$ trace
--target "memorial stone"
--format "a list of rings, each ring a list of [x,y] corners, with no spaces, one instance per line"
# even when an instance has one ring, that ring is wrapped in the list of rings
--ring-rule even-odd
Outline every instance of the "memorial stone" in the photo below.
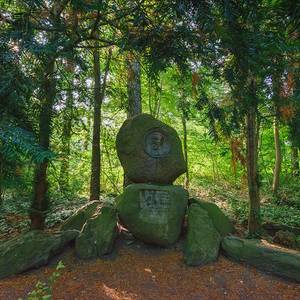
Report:
[[[175,179],[186,171],[186,165],[183,154],[181,142],[175,129],[147,114],[141,114],[125,121],[120,130],[117,136],[116,145],[119,158],[125,173],[133,183],[171,184]]]

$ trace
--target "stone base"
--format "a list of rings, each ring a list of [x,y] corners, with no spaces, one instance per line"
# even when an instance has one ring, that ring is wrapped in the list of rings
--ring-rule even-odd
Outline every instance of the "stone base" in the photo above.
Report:
[[[117,209],[121,223],[137,238],[144,242],[164,246],[171,245],[177,241],[181,232],[182,225],[188,202],[188,192],[180,186],[163,186],[147,184],[132,184],[125,188],[124,193],[117,198]]]

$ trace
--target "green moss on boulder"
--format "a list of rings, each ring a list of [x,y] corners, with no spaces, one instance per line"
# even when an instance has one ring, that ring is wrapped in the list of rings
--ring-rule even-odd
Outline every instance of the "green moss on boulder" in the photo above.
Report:
[[[194,203],[189,206],[187,214],[187,234],[184,246],[184,259],[186,264],[194,266],[199,265],[204,265],[208,263],[212,262],[216,260],[218,256],[221,238],[218,232],[213,224],[211,219],[206,210],[202,209],[199,205]]]
[[[296,235],[292,232],[283,230],[278,230],[280,231],[277,231],[273,239],[273,242],[284,246],[290,248],[296,248],[297,246],[297,239]]]
[[[62,224],[61,229],[62,230],[64,231],[73,229],[81,231],[82,228],[86,221],[93,216],[93,215],[97,210],[100,207],[101,203],[100,201],[91,201],[85,205],[80,208]]]
[[[29,269],[38,267],[47,264],[50,258],[62,251],[67,244],[76,238],[79,232],[75,230],[69,230],[54,234],[50,234],[37,230],[35,231],[30,231],[1,244],[0,249],[0,278],[1,278],[20,273]]]
[[[137,116],[129,119],[124,122],[118,133],[116,141],[117,152],[125,173],[132,182],[136,183],[171,184],[175,179],[186,171],[186,164],[184,158],[180,139],[175,129],[147,114],[141,114]]]
[[[223,238],[222,247],[226,255],[235,260],[245,262],[258,268],[258,269],[300,282],[300,255],[299,251],[281,248],[271,245],[264,241],[253,239],[243,239],[231,236]]]
[[[75,247],[76,253],[79,258],[87,259],[99,257],[103,255],[108,254],[112,252],[115,239],[117,235],[117,216],[116,209],[112,206],[107,206],[102,207],[99,213],[95,216],[87,221],[79,235],[76,240]]]
[[[117,208],[120,220],[127,229],[135,236],[142,241],[162,246],[167,246],[176,242],[180,234],[188,200],[188,192],[179,186],[162,186],[146,184],[132,184],[125,188],[124,193],[117,198]]]
[[[190,199],[189,200],[189,204],[194,203],[198,205],[203,209],[206,210],[214,225],[222,237],[234,232],[234,228],[232,224],[229,219],[217,205],[211,202],[201,200],[197,198],[192,198]]]

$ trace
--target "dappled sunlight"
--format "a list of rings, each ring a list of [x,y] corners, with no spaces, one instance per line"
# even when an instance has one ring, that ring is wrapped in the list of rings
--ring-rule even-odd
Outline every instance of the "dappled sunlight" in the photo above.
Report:
[[[65,269],[54,287],[54,299],[72,300],[77,299],[105,299],[120,300],[163,299],[161,300],[173,299],[180,300],[200,297],[205,300],[222,299],[225,295],[229,299],[246,299],[250,295],[255,299],[297,299],[300,292],[300,285],[264,274],[251,267],[233,262],[221,256],[218,261],[202,267],[188,267],[183,264],[181,251],[171,249],[158,249],[136,244],[129,246],[124,245],[118,248],[118,256],[112,260],[103,260],[99,259],[88,261],[78,261],[74,256],[73,252],[69,251],[61,257],[65,265]],[[46,266],[42,268],[9,278],[0,281],[0,300],[15,299],[25,296],[39,280],[45,280],[54,269]]]
[[[137,295],[132,294],[131,296],[127,296],[125,295],[129,293],[127,293],[122,291],[119,291],[116,289],[108,287],[106,284],[102,284],[103,289],[104,293],[104,295],[108,297],[109,299],[118,300],[130,300],[137,296]]]

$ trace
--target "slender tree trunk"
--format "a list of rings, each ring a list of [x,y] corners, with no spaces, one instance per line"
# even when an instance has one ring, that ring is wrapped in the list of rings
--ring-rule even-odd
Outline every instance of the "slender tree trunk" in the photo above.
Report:
[[[292,173],[294,176],[298,176],[300,172],[299,165],[299,152],[298,148],[293,145],[291,147],[291,159]]]
[[[73,102],[74,102],[72,90],[72,85],[70,85],[68,90],[65,108],[63,114],[63,123],[62,142],[62,146],[61,150],[62,154],[62,158],[60,170],[60,188],[63,193],[67,194],[69,190],[69,168],[70,150],[71,132],[72,128],[73,110]],[[74,65],[72,62],[68,62],[67,67],[70,72],[74,71]]]
[[[4,190],[3,183],[4,175],[3,158],[0,152],[0,207],[3,202],[4,198]]]
[[[187,190],[189,187],[189,174],[188,161],[188,157],[187,140],[187,124],[186,119],[184,115],[184,113],[182,113],[182,117],[183,133],[183,141],[184,155],[187,169],[185,175],[184,185]]]
[[[141,97],[141,68],[139,60],[132,56],[133,55],[128,55],[127,64],[128,62],[128,79],[127,83],[128,101],[128,107],[127,114],[128,118],[132,117],[141,113],[142,112]]]
[[[96,48],[93,52],[94,70],[94,104],[93,127],[92,152],[91,178],[90,183],[90,200],[99,200],[101,188],[100,189],[101,169],[101,109],[104,97],[105,97],[106,85],[110,64],[112,54],[112,50],[110,48],[106,63],[102,86],[101,83],[100,60],[99,50]]]
[[[148,104],[150,112],[150,114],[156,118],[158,117],[160,110],[160,105],[162,86],[162,82],[160,79],[160,85],[159,87],[155,85],[152,88],[152,83],[150,79],[148,79]],[[154,91],[152,94],[152,90],[154,90]]]
[[[90,200],[100,200],[100,179],[101,167],[100,165],[101,161],[100,156],[101,154],[100,145],[101,107],[102,102],[101,95],[101,84],[100,63],[99,50],[96,48],[93,52],[93,64],[94,86],[94,103],[93,126],[92,149],[91,179],[90,180]]]
[[[90,103],[88,103],[87,114],[86,112],[87,121],[86,125],[84,125],[85,132],[84,137],[84,150],[87,151],[89,147],[90,141],[90,135],[92,119],[91,113],[92,109],[92,104]]]
[[[249,107],[246,120],[247,120],[247,165],[248,185],[248,189],[250,204],[249,212],[248,229],[250,235],[256,234],[260,228],[260,198],[259,194],[258,171],[258,165],[257,161],[258,155],[258,146],[257,123],[257,105],[253,105]]]
[[[45,76],[43,84],[43,89],[45,94],[42,102],[39,120],[39,145],[46,150],[49,149],[51,130],[52,113],[53,107],[56,91],[56,86],[54,74],[55,70],[55,58],[51,56],[46,63],[45,70]],[[48,187],[47,176],[48,161],[44,161],[36,166],[34,184],[34,195],[31,207],[30,215],[31,223],[31,229],[43,229],[44,227],[45,215],[48,208],[48,204],[47,191]]]
[[[128,70],[127,75],[127,93],[128,97],[127,114],[127,119],[137,115],[142,113],[141,92],[141,68],[139,60],[130,53],[127,58],[127,66]],[[124,172],[123,185],[124,188],[132,183]]]
[[[274,194],[276,194],[278,190],[279,186],[280,178],[281,166],[282,158],[281,154],[280,137],[279,131],[278,120],[276,116],[274,118],[274,122],[273,126],[274,128],[274,132],[275,152],[275,163],[273,177],[273,182],[272,189]]]

